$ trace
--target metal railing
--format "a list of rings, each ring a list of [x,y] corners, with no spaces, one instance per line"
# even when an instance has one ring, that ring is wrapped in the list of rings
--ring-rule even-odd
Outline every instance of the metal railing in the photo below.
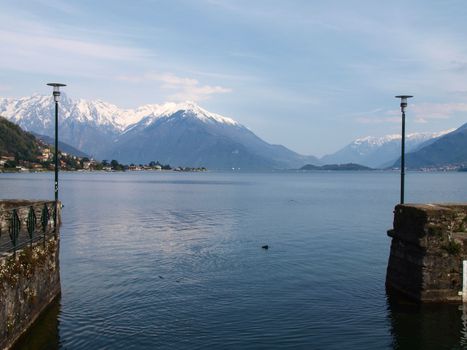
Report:
[[[19,204],[13,202],[11,203],[5,202],[0,209],[0,254],[13,252],[16,253],[16,251],[41,240],[45,242],[48,237],[56,234],[54,229],[55,205],[54,201],[32,201]],[[57,215],[57,221],[59,221],[59,215]]]

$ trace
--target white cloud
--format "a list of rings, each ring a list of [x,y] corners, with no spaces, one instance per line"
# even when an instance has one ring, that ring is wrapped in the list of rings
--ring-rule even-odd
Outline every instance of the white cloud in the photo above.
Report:
[[[145,54],[140,50],[128,47],[96,43],[93,42],[47,35],[36,35],[32,33],[24,34],[10,31],[0,30],[0,45],[4,47],[8,47],[8,51],[3,55],[16,55],[21,56],[28,53],[33,53],[36,55],[45,55],[52,58],[56,55],[77,55],[92,58],[110,60],[121,60],[125,61],[141,59]]]
[[[83,31],[81,27],[62,25],[20,12],[22,16],[11,10],[0,13],[0,45],[3,49],[0,58],[0,66],[2,71],[12,71],[45,75],[63,75],[69,77],[94,77],[98,76],[105,77],[109,71],[119,65],[128,64],[141,64],[148,61],[153,56],[149,50],[140,48],[124,42],[116,42],[116,35],[112,37],[91,31]],[[58,10],[64,12],[74,12],[78,10],[71,6],[64,6]],[[37,5],[41,5],[43,0],[35,0]]]
[[[205,100],[216,94],[230,93],[232,89],[220,86],[203,85],[196,79],[178,76],[172,73],[163,73],[149,72],[143,75],[127,76],[120,76],[116,79],[136,83],[149,82],[153,81],[161,83],[160,87],[168,92],[168,99],[175,101],[183,101],[187,100],[198,101]]]
[[[395,115],[396,111],[388,111],[383,108],[376,108],[371,110],[345,114],[340,117],[349,117],[353,118],[357,123],[364,124],[374,124],[372,125],[387,123],[400,123],[400,116]]]
[[[467,103],[422,103],[420,104],[414,104],[412,109],[417,117],[421,117],[427,119],[447,119],[454,114],[461,112],[467,112]]]
[[[236,81],[258,81],[261,79],[260,78],[252,75],[238,74],[230,74],[214,72],[210,72],[201,70],[190,70],[189,73],[199,76],[202,76],[210,78],[214,78],[223,80]]]
[[[196,79],[189,78],[179,77],[171,73],[165,73],[160,75],[156,74],[151,74],[150,80],[156,80],[160,81],[164,83],[163,87],[171,89],[176,89],[182,87],[195,87],[200,84],[199,83]]]
[[[371,117],[360,117],[356,118],[356,122],[363,124],[373,124],[392,123],[400,123],[401,119],[397,117],[373,117],[369,116]]]
[[[415,120],[416,123],[424,124],[429,122],[431,120],[446,120],[460,113],[467,113],[467,103],[419,103],[409,105],[406,113]],[[358,123],[365,124],[398,123],[400,123],[400,110],[393,109],[384,111],[383,109],[379,108],[367,113],[362,113],[355,119]]]

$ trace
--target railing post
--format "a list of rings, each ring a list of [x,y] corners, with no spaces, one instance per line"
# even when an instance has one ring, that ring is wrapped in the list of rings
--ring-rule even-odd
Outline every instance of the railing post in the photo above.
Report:
[[[27,225],[27,229],[29,234],[30,242],[30,246],[32,246],[33,241],[34,237],[34,233],[36,228],[36,215],[33,206],[30,206],[28,214]]]
[[[14,255],[16,255],[17,243],[17,241],[21,225],[19,217],[17,211],[17,209],[13,209],[12,214],[10,221],[10,238],[12,242],[13,245]]]
[[[0,242],[0,253],[8,252],[16,254],[17,250],[29,245],[32,247],[34,243],[42,239],[44,244],[46,244],[47,237],[53,234],[56,239],[59,233],[54,230],[55,226],[53,220],[56,218],[58,224],[59,219],[60,207],[56,213],[53,212],[55,206],[53,201],[30,202],[26,204],[20,204],[15,207],[11,205],[0,210],[0,217],[1,221],[0,230],[0,234],[3,238]],[[6,239],[2,236],[8,232],[8,236]]]
[[[44,204],[41,215],[41,221],[43,233],[43,238],[45,244],[46,233],[49,220],[50,217],[48,208],[46,203],[44,203]]]

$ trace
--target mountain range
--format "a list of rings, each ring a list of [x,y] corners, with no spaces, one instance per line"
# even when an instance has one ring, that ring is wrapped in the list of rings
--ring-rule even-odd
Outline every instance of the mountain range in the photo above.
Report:
[[[247,128],[234,120],[205,110],[193,102],[144,105],[135,109],[121,109],[114,105],[101,101],[72,100],[63,93],[60,103],[59,122],[60,140],[98,159],[115,159],[124,163],[147,163],[154,160],[169,164],[196,167],[204,166],[213,169],[243,168],[248,169],[275,169],[298,168],[308,163],[319,164],[318,158],[311,156],[304,156],[290,150],[283,146],[270,144],[261,139]],[[47,136],[53,136],[54,120],[54,106],[51,96],[35,95],[18,99],[0,98],[0,114],[28,131]]]
[[[63,94],[60,102],[59,125],[60,140],[71,146],[75,155],[78,150],[99,160],[115,159],[123,163],[147,163],[155,161],[176,166],[205,167],[212,169],[283,169],[300,168],[306,164],[316,165],[353,163],[373,168],[383,168],[398,167],[399,162],[401,137],[397,134],[380,137],[369,136],[357,139],[335,153],[319,158],[299,154],[283,146],[270,144],[261,139],[250,130],[235,120],[210,112],[191,102],[178,103],[150,104],[133,109],[123,109],[103,101],[74,100]],[[407,165],[411,168],[461,166],[467,164],[466,146],[467,138],[467,125],[455,130],[448,130],[436,133],[409,133],[406,138]],[[54,132],[54,103],[50,96],[33,95],[21,98],[0,98],[0,114],[29,132],[40,135],[48,143]]]
[[[355,163],[374,168],[386,168],[391,166],[399,159],[401,150],[401,134],[391,134],[380,137],[369,136],[357,139],[352,142],[343,148],[332,154],[324,156],[320,159],[323,164],[332,164]],[[407,153],[414,152],[427,146],[439,138],[454,131],[454,129],[433,133],[410,133],[406,135],[405,145]]]
[[[423,144],[423,147],[420,147],[416,150],[407,154],[406,157],[406,167],[410,169],[437,168],[450,168],[448,167],[462,168],[467,166],[467,122],[464,125],[453,131],[437,138],[428,143]],[[400,157],[393,165],[393,167],[400,167]]]

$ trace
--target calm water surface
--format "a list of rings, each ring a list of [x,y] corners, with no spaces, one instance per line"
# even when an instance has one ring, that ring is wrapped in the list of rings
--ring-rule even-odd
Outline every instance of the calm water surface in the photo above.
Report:
[[[62,295],[19,347],[25,349],[149,349],[156,348],[185,349],[218,348],[267,349],[283,347],[313,349],[457,349],[467,345],[467,312],[458,306],[420,307],[388,300],[384,288],[385,274],[390,242],[385,231],[392,226],[392,208],[398,200],[399,178],[397,173],[357,172],[269,173],[265,174],[227,173],[61,173],[60,196],[64,204],[60,255],[61,265]],[[407,202],[440,202],[467,201],[467,173],[408,173],[407,178]],[[1,198],[52,198],[52,174],[0,174]],[[270,250],[260,249],[263,244],[269,244]]]

